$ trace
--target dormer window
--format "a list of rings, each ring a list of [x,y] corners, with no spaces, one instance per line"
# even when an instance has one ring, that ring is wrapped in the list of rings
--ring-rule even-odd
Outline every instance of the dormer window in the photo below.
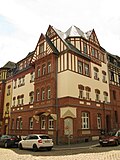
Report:
[[[44,51],[44,43],[40,44],[40,53],[43,53]]]

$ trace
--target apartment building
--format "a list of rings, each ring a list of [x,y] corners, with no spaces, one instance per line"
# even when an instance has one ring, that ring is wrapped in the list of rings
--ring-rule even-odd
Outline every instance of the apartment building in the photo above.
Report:
[[[17,63],[12,75],[12,77],[6,80],[6,87],[5,94],[7,94],[9,86],[12,86],[11,97],[4,100],[4,116],[7,108],[10,108],[9,112],[10,114],[10,122],[8,125],[8,133],[24,136],[31,133],[45,133],[51,136],[56,144],[64,143],[68,143],[69,139],[73,143],[82,141],[86,141],[97,138],[101,133],[102,130],[108,131],[112,129],[117,129],[119,126],[119,120],[118,115],[120,114],[119,107],[119,99],[117,102],[111,97],[116,95],[114,91],[116,87],[119,91],[119,75],[117,72],[117,78],[118,82],[116,86],[110,79],[112,73],[113,63],[110,68],[109,56],[117,58],[107,53],[105,49],[101,47],[94,29],[85,33],[75,26],[71,26],[65,33],[51,26],[49,26],[45,34],[41,34],[34,51],[30,53],[23,59]],[[8,120],[3,120],[6,125]],[[10,107],[7,106],[9,102]]]
[[[32,121],[33,117],[32,112],[34,97],[34,67],[30,65],[31,57],[33,56],[34,52],[30,52],[27,56],[16,64],[16,68],[14,71],[12,81],[13,88],[12,93],[11,113],[10,121],[9,132],[10,134],[14,134],[22,136],[22,135],[26,135],[28,134],[30,129],[28,124],[31,123],[32,126]]]
[[[112,111],[113,116],[113,120],[112,118],[113,123],[113,127],[114,129],[118,128],[116,129],[120,128],[120,120],[119,116],[120,112],[120,57],[116,56],[118,55],[113,55],[109,53],[107,53],[108,57],[108,63],[109,79],[110,90],[110,94],[111,104],[110,102],[113,112]]]
[[[10,99],[10,93],[12,90],[11,85],[6,85],[6,81],[8,72],[15,67],[15,63],[13,62],[9,62],[11,61],[7,62],[4,66],[0,68],[0,134],[3,134],[7,132],[8,134],[8,123],[10,122],[8,122],[10,114],[9,116],[9,110],[10,106],[9,105],[11,100]],[[7,96],[9,97],[7,100],[6,96],[6,92],[7,94]],[[7,86],[7,91],[6,89]],[[6,106],[4,106],[5,104]],[[5,109],[3,108],[5,107]]]
[[[85,33],[75,26],[70,27],[66,32],[62,32],[58,30],[51,26],[49,26],[47,31],[45,35],[41,34],[40,38],[36,47],[32,62],[35,66],[35,98],[34,105],[35,111],[35,115],[39,117],[39,128],[40,132],[44,132],[50,134],[55,139],[57,143],[67,142],[70,135],[72,142],[77,142],[83,140],[87,140],[100,134],[100,130],[106,128],[107,131],[112,128],[111,121],[111,106],[109,105],[110,101],[109,86],[107,63],[106,51],[100,46],[98,39],[94,30]]]

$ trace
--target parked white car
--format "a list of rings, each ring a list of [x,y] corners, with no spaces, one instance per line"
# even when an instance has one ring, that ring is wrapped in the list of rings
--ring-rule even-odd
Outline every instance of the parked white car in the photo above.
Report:
[[[28,135],[26,138],[22,138],[24,139],[20,141],[18,145],[19,149],[33,149],[31,150],[36,151],[43,148],[47,149],[49,151],[52,149],[53,145],[53,141],[48,135],[42,134],[32,134]]]

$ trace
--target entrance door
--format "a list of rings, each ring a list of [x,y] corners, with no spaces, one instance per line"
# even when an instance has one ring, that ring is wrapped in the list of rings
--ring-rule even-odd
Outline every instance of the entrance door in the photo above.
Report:
[[[108,133],[111,129],[111,122],[110,115],[106,115],[106,130]]]

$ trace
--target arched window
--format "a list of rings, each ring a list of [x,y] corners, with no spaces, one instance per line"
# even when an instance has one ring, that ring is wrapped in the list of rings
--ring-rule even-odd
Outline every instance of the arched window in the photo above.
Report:
[[[45,90],[46,89],[42,88],[41,93],[41,100],[44,101],[45,99]]]
[[[29,128],[32,129],[33,129],[33,117],[30,117],[29,120]]]
[[[41,129],[45,129],[46,121],[45,120],[45,116],[41,116]]]
[[[99,78],[98,74],[99,70],[97,67],[94,67],[94,79],[99,80]]]
[[[52,117],[50,116],[48,120],[48,129],[54,129],[54,121]]]
[[[34,92],[33,91],[29,93],[30,102],[28,103],[33,104],[34,100]]]
[[[50,86],[48,86],[47,91],[47,99],[50,99],[51,97],[51,90]]]
[[[79,98],[82,99],[83,99],[84,95],[84,86],[82,85],[78,85],[79,91]]]
[[[38,88],[36,91],[36,101],[40,101],[39,100],[40,93]]]
[[[95,89],[96,99],[96,101],[99,101],[100,99],[100,90],[99,89]]]
[[[40,77],[40,68],[38,66],[37,71],[37,77]]]
[[[89,101],[90,97],[91,88],[87,86],[85,87],[86,95],[86,99],[88,99]]]
[[[108,94],[105,90],[103,93],[104,97],[104,102],[107,103],[108,101]]]

